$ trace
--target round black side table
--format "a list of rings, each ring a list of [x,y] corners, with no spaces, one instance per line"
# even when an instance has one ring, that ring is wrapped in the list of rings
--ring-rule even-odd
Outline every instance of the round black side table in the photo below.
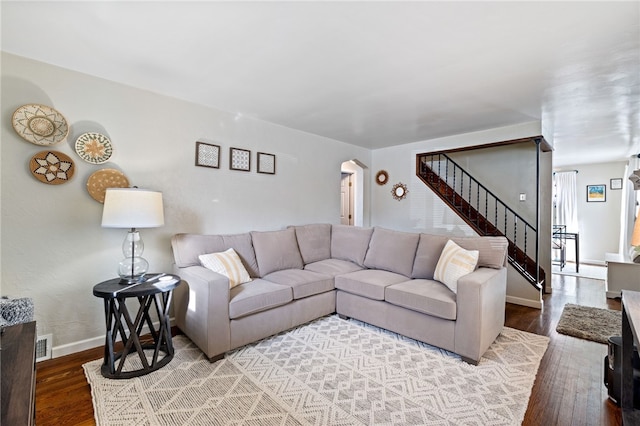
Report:
[[[155,371],[170,362],[174,354],[170,329],[169,314],[173,290],[181,283],[180,276],[168,274],[149,274],[147,282],[130,284],[120,284],[120,278],[108,280],[94,286],[93,291],[94,296],[104,299],[106,330],[104,357],[101,373],[104,377],[115,379],[125,379],[140,376]],[[126,300],[136,298],[140,306],[134,319],[127,308]],[[148,328],[153,342],[143,344],[139,338],[145,324]],[[119,334],[124,346],[122,351],[117,352],[113,351]],[[156,313],[159,326],[155,328],[151,316],[152,311]],[[137,353],[138,357],[130,357],[127,363],[127,356]]]

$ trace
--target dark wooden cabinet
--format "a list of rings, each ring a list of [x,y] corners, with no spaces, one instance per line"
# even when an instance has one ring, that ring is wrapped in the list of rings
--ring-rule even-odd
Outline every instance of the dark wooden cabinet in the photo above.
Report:
[[[0,424],[5,425],[34,425],[35,405],[35,355],[36,333],[36,321],[23,323],[0,328],[0,355],[1,401]]]

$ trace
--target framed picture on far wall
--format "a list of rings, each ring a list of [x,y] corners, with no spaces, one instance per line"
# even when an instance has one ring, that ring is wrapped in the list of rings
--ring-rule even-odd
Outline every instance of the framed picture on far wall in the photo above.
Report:
[[[622,189],[622,178],[612,178],[614,179],[610,179],[610,189],[614,190],[618,190]]]
[[[587,185],[587,202],[606,202],[606,184],[599,184],[597,185]]]

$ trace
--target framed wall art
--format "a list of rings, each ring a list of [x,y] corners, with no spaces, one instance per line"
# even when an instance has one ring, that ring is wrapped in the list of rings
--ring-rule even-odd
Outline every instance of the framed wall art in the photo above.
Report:
[[[197,166],[215,168],[219,168],[220,164],[220,146],[212,144],[201,142],[196,142],[196,154],[195,165]]]
[[[597,185],[587,185],[587,202],[606,202],[606,184],[599,184]]]
[[[231,147],[230,150],[230,170],[250,171],[250,151],[243,149],[235,148]]]
[[[276,158],[274,154],[271,154],[259,152],[257,154],[257,172],[267,174],[275,174],[276,170]]]
[[[622,178],[612,178],[614,179],[610,179],[610,189],[614,190],[618,190],[622,189]]]

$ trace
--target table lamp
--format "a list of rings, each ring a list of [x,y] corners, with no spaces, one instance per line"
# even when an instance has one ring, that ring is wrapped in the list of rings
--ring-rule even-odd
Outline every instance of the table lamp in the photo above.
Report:
[[[122,246],[124,258],[119,264],[118,273],[121,278],[121,284],[129,284],[144,281],[144,276],[148,270],[149,264],[142,256],[144,245],[137,228],[150,228],[164,225],[164,219],[162,197],[163,193],[134,187],[135,188],[110,188],[106,190],[102,219],[102,227],[115,228],[130,228]]]

